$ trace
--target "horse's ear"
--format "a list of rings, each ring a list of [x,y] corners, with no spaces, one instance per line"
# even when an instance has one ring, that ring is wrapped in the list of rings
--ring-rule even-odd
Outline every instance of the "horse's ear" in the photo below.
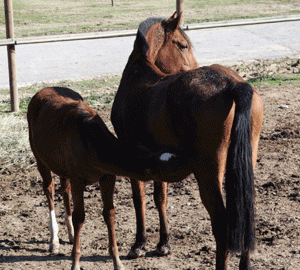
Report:
[[[174,14],[166,21],[171,21],[175,19],[177,12],[175,10]]]
[[[166,22],[165,20],[166,29],[167,31],[171,31],[172,32],[179,28],[181,19],[182,17],[182,13],[180,13],[175,19],[176,11]]]

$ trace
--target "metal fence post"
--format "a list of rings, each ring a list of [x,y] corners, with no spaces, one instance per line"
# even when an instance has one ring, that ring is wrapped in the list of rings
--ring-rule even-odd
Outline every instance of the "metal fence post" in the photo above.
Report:
[[[10,91],[11,107],[11,111],[16,112],[20,111],[19,110],[19,104],[18,93],[17,84],[16,63],[16,57],[15,46],[14,44],[12,45],[7,45],[8,60],[9,78]],[[13,13],[12,0],[4,0],[5,15],[6,29],[6,38],[9,39],[14,39]]]

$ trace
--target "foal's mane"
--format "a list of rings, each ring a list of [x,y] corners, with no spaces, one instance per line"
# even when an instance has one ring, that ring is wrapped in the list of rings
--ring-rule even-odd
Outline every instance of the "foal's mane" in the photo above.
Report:
[[[146,54],[149,48],[149,46],[146,40],[146,36],[149,30],[154,24],[158,23],[162,23],[163,28],[166,33],[166,25],[163,23],[166,22],[166,19],[162,18],[151,17],[140,23],[137,34],[136,40],[136,44],[138,49],[140,53],[143,58],[146,58]],[[182,28],[179,27],[178,29],[187,42],[190,47],[194,47],[193,46],[189,38],[185,33]]]

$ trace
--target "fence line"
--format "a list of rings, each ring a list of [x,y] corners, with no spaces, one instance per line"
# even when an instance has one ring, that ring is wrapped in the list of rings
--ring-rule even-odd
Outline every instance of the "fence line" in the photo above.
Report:
[[[15,45],[25,45],[41,43],[59,42],[70,41],[82,40],[97,39],[109,38],[124,37],[135,36],[137,31],[138,30],[124,30],[122,31],[101,32],[95,33],[67,34],[37,37],[33,37],[12,39],[0,39],[0,46]],[[290,17],[279,18],[257,19],[256,20],[252,19],[232,21],[222,22],[205,23],[197,25],[183,25],[182,27],[184,31],[192,30],[209,29],[213,28],[230,27],[242,26],[259,24],[274,23],[294,21],[300,21],[300,16],[288,16]]]
[[[24,45],[42,43],[59,42],[81,40],[83,40],[123,37],[135,36],[137,30],[127,30],[115,32],[106,32],[94,33],[62,35],[48,36],[44,37],[14,38],[13,19],[12,0],[4,0],[6,29],[6,39],[0,39],[0,46],[7,46],[9,73],[9,80],[11,103],[11,111],[19,111],[16,69],[15,56],[15,45]],[[291,21],[296,21],[300,20],[300,16],[292,16],[280,18],[262,19],[250,19],[241,21],[237,21],[209,23],[204,23],[200,25],[182,25],[183,30],[191,30],[206,29],[224,27],[243,26],[248,25],[270,23],[286,22]],[[184,0],[176,0],[176,9],[178,14],[182,12],[183,14],[184,4]],[[183,16],[182,21],[183,23]]]

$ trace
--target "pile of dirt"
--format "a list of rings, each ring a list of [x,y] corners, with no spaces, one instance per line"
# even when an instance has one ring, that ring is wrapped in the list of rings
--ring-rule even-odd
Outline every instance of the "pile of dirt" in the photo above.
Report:
[[[230,66],[230,68],[236,71],[239,75],[245,79],[251,79],[260,77],[268,75],[276,75],[300,74],[300,59],[299,58],[292,58],[273,60],[257,60],[245,62],[240,62],[236,64]]]

